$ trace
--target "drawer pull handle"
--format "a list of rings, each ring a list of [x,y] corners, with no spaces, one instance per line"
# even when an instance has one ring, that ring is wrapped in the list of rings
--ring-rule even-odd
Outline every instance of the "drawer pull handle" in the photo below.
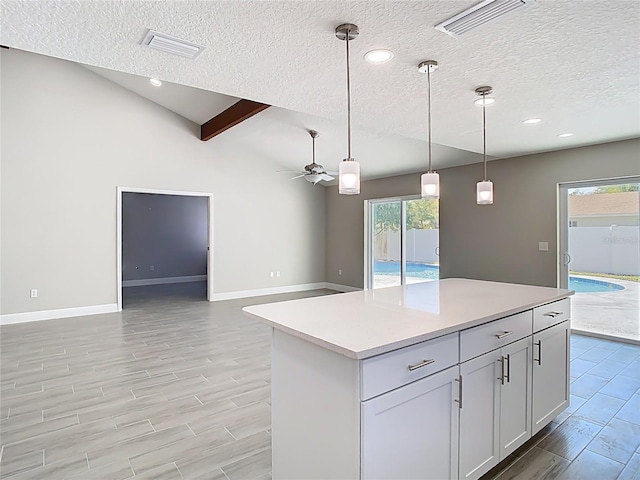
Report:
[[[555,318],[561,315],[563,315],[564,312],[563,312],[551,311],[553,312],[549,312],[542,315],[550,317]]]
[[[501,334],[497,334],[495,335],[497,339],[501,339],[506,337],[514,333],[512,332],[514,331],[507,331]]]
[[[435,362],[435,359],[430,359],[428,360],[424,360],[421,362],[417,364],[408,366],[408,371],[413,371],[415,370],[431,364]]]

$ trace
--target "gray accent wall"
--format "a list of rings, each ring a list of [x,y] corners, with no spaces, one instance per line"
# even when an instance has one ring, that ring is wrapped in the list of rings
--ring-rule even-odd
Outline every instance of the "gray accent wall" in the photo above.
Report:
[[[640,174],[640,138],[623,141],[492,161],[488,165],[488,178],[494,182],[494,204],[490,206],[477,206],[475,197],[476,183],[482,178],[482,164],[477,164],[443,169],[439,170],[441,186],[440,215],[440,270],[442,278],[458,277],[555,287],[557,283],[557,183],[629,176]],[[364,247],[364,199],[370,199],[419,194],[420,173],[362,182],[361,196],[340,196],[336,187],[327,188],[327,254],[326,261],[327,281],[357,287],[363,287]],[[538,252],[539,241],[549,242],[549,252]],[[366,163],[362,162],[362,169],[366,172]]]
[[[199,126],[71,62],[12,49],[1,49],[1,220],[0,246],[1,268],[0,313],[8,314],[111,304],[117,303],[117,187],[213,193],[213,294],[323,282],[325,278],[325,191],[304,181],[294,182],[276,172],[281,168],[251,147],[252,118],[205,143],[199,139]],[[38,298],[30,298],[30,289],[38,289]],[[270,271],[281,271],[280,277],[270,277]]]
[[[163,195],[141,193],[122,192],[122,281],[207,275],[208,214],[208,198],[195,196]]]

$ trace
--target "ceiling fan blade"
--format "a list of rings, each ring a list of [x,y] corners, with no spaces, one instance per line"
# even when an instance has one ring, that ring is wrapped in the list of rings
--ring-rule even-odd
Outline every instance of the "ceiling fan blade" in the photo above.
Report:
[[[334,177],[330,175],[326,174],[328,173],[324,173],[320,175],[321,179],[321,180],[328,181],[334,180]]]
[[[300,178],[306,176],[306,174],[301,174],[290,178],[289,180]]]
[[[335,171],[325,171],[326,174],[333,176],[338,176],[339,174],[339,172]]]

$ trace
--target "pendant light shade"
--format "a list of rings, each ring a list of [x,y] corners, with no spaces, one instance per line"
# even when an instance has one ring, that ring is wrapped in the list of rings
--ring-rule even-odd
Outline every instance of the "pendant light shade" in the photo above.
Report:
[[[351,195],[360,193],[360,166],[358,162],[345,159],[339,165],[339,193]]]
[[[492,93],[492,87],[488,86],[482,86],[484,87],[479,87],[475,90],[476,94],[482,97],[482,101],[481,103],[483,115],[483,162],[484,172],[483,181],[477,183],[477,205],[489,205],[493,204],[493,183],[487,180],[487,165],[486,142],[486,105],[488,104],[486,101],[486,96]]]
[[[357,25],[347,23],[338,26],[335,31],[336,37],[346,42],[346,63],[347,97],[347,133],[348,155],[339,165],[339,194],[351,195],[360,194],[360,164],[351,157],[351,113],[350,90],[350,69],[349,42],[357,37],[359,33]]]
[[[493,183],[490,181],[482,181],[477,183],[477,205],[487,205],[493,203]]]
[[[429,60],[419,63],[418,68],[419,72],[427,74],[428,82],[428,165],[428,172],[421,176],[421,194],[422,198],[433,199],[438,199],[440,190],[439,185],[439,174],[432,170],[432,150],[431,127],[431,74],[436,71],[438,67],[438,63],[433,60]]]
[[[421,175],[421,195],[423,198],[438,199],[439,197],[439,174],[435,172],[431,172],[429,173],[425,173]]]

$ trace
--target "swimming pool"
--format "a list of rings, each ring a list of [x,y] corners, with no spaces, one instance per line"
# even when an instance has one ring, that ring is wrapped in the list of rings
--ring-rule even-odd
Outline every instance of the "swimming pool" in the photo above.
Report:
[[[580,277],[569,276],[569,289],[573,290],[577,293],[587,293],[610,292],[622,290],[626,288],[621,285],[610,282]],[[426,279],[439,279],[439,266],[435,265],[416,262],[406,262],[407,277]],[[396,261],[374,261],[374,275],[400,276],[400,262]]]
[[[435,265],[416,262],[406,262],[407,276],[416,278],[431,279],[439,279],[439,266]],[[400,262],[396,261],[374,261],[374,275],[383,275],[400,276]]]
[[[610,292],[622,290],[626,287],[610,282],[580,277],[569,276],[569,289],[573,290],[577,293],[587,293]]]

